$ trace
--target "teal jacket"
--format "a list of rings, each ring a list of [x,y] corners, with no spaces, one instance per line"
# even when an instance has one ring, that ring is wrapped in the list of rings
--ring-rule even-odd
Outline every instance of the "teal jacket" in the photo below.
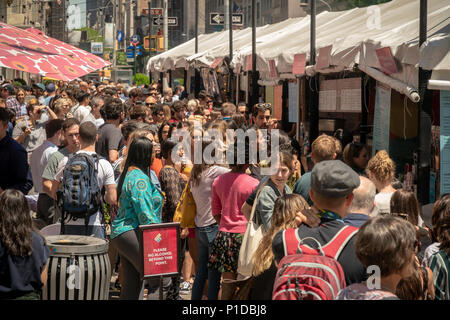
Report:
[[[111,233],[110,238],[113,239],[123,233],[138,228],[139,225],[144,225],[161,223],[161,211],[163,204],[163,196],[158,190],[145,173],[138,169],[134,169],[126,174],[122,188],[119,203],[119,210],[117,216],[112,223]]]

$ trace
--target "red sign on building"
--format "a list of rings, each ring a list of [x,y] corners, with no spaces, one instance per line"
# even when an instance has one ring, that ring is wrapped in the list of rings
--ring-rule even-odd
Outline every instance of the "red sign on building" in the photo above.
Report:
[[[302,75],[305,73],[306,61],[306,54],[296,54],[295,53],[294,58],[292,73],[295,75]]]
[[[381,71],[388,75],[390,74],[397,73],[398,71],[396,63],[391,51],[391,47],[384,47],[379,49],[378,50],[377,48],[376,53],[381,69]]]
[[[139,228],[141,232],[141,250],[144,274],[144,279],[154,277],[177,275],[180,270],[178,269],[180,256],[179,254],[180,248],[180,223],[164,223],[162,224],[157,224],[141,226]]]

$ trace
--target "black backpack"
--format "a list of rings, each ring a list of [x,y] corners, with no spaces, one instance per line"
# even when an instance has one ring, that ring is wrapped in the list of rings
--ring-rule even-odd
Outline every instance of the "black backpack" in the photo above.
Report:
[[[61,234],[64,234],[64,221],[68,217],[74,221],[81,218],[85,219],[86,235],[88,230],[89,218],[99,210],[103,213],[103,205],[101,189],[98,183],[98,168],[99,156],[80,152],[73,155],[68,161],[64,169],[63,174],[61,200]]]

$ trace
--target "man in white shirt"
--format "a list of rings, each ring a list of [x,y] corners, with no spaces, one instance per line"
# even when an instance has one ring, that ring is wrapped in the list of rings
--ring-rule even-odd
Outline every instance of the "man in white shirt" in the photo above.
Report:
[[[100,158],[96,163],[98,166],[98,183],[100,189],[105,189],[105,193],[104,198],[105,202],[111,205],[115,205],[117,201],[116,184],[115,184],[113,168],[107,160]],[[86,153],[95,156],[95,143],[97,139],[97,129],[93,123],[89,121],[88,122],[82,123],[79,128],[79,136],[81,149],[76,153]],[[106,239],[104,220],[100,210],[89,218],[87,234],[90,235],[101,238]],[[85,223],[84,219],[78,219],[75,221],[68,219],[65,222],[65,234],[86,235]],[[61,187],[64,169],[68,161],[69,157],[65,157],[60,163],[53,182],[52,194],[55,200],[56,198],[56,193]]]
[[[85,118],[89,115],[91,111],[91,107],[89,106],[90,98],[90,94],[86,92],[82,91],[77,95],[77,100],[79,104],[73,111],[72,113],[75,119],[76,118],[81,124]]]
[[[45,128],[47,138],[44,143],[33,151],[30,158],[30,165],[34,188],[38,194],[37,209],[37,218],[43,227],[52,223],[52,218],[53,212],[51,209],[54,205],[54,200],[43,191],[43,184],[42,175],[45,168],[51,155],[58,150],[59,147],[63,138],[62,133],[62,126],[63,120],[55,119],[46,123]]]
[[[104,104],[104,100],[101,96],[97,96],[92,99],[91,103],[92,109],[90,113],[85,117],[81,123],[83,123],[87,121],[91,121],[92,122],[96,125],[97,129],[102,125],[106,122],[105,121],[102,117],[100,111]]]

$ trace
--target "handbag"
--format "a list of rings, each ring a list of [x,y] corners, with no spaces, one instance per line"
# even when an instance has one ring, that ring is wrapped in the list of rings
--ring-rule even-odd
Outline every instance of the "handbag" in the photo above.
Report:
[[[253,256],[257,249],[263,237],[263,225],[259,225],[254,221],[255,211],[257,205],[258,199],[260,192],[264,187],[268,183],[264,183],[258,190],[252,208],[250,217],[247,223],[247,227],[242,242],[239,253],[237,273],[241,275],[246,278],[252,276],[253,270]]]
[[[173,218],[173,222],[180,222],[181,228],[195,228],[195,224],[196,206],[192,193],[190,189],[190,183],[188,182],[185,187],[182,193],[180,200],[177,205]]]

